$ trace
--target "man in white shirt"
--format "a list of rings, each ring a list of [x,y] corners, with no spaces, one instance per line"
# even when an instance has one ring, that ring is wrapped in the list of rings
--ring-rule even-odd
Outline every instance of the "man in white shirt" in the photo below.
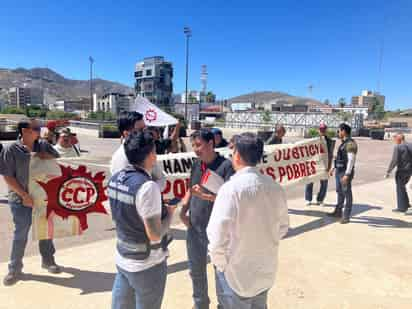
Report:
[[[167,249],[168,239],[167,234],[175,208],[170,206],[162,208],[160,187],[152,180],[150,175],[153,167],[156,163],[156,156],[154,138],[150,133],[140,131],[129,134],[124,144],[125,152],[130,163],[128,167],[114,174],[109,181],[108,192],[113,219],[116,223],[117,244],[116,249],[116,264],[118,271],[113,288],[112,309],[126,309],[130,308],[151,309],[160,309],[165,287],[167,272],[166,260],[168,253]]]
[[[217,270],[217,290],[219,303],[226,309],[262,309],[267,308],[267,293],[274,283],[277,266],[279,241],[286,235],[289,223],[286,199],[283,189],[269,177],[261,174],[256,167],[263,154],[263,142],[251,133],[244,133],[235,139],[232,161],[236,174],[219,189],[207,229],[209,243],[208,247],[211,259]]]
[[[141,131],[145,128],[145,124],[143,119],[143,115],[137,112],[133,111],[134,112],[122,112],[119,116],[117,121],[118,129],[121,134],[121,144],[115,152],[112,157],[110,167],[110,171],[112,175],[130,165],[125,153],[123,142],[127,136],[133,132]],[[161,166],[157,162],[152,170],[152,175],[153,179],[157,182],[160,187],[161,191],[162,191],[166,183],[166,179],[163,173]]]
[[[117,120],[118,129],[121,135],[121,144],[112,157],[110,168],[111,174],[113,175],[117,172],[128,166],[129,162],[124,151],[123,142],[130,133],[142,130],[146,127],[143,119],[143,115],[137,112],[129,112],[123,111],[119,116]]]

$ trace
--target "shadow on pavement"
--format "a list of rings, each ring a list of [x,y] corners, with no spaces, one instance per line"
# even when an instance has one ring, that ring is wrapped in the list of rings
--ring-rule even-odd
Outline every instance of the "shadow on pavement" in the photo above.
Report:
[[[351,222],[356,223],[367,224],[372,227],[383,228],[412,228],[412,223],[398,219],[393,218],[381,217],[361,216],[352,219]]]
[[[62,267],[62,273],[67,273],[73,276],[69,278],[65,278],[56,276],[48,275],[44,275],[24,274],[23,281],[32,281],[43,282],[64,287],[76,289],[80,289],[81,291],[80,295],[84,295],[103,292],[111,291],[115,276],[115,273],[100,272],[83,270],[71,267]]]
[[[314,217],[318,217],[320,219],[314,220],[294,228],[290,228],[285,238],[295,237],[303,233],[318,229],[331,224],[338,222],[337,218],[328,217],[327,212],[316,210],[307,209],[303,210],[299,209],[289,209],[289,214],[296,215],[310,216]],[[362,204],[354,204],[352,210],[351,216],[355,216],[362,213],[366,212],[370,210],[377,210],[382,209],[381,207],[373,206]],[[353,218],[350,222],[354,222],[358,218]]]

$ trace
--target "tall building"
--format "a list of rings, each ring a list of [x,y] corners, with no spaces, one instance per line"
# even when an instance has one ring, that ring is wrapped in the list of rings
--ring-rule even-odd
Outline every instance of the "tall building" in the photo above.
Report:
[[[9,104],[16,107],[20,108],[24,108],[25,106],[36,105],[43,105],[44,99],[43,89],[33,88],[13,87],[9,89]]]
[[[93,112],[101,111],[110,112],[116,115],[120,114],[123,111],[129,111],[134,101],[134,96],[131,94],[111,93],[107,93],[98,99],[96,93],[93,97]]]
[[[384,106],[385,102],[385,96],[382,95],[376,92],[373,92],[369,90],[363,90],[360,96],[353,96],[351,100],[351,105],[354,107],[366,107],[370,109],[376,101],[376,100]]]
[[[164,60],[164,57],[158,56],[146,58],[142,61],[136,64],[135,73],[135,77],[136,81],[135,86],[135,91],[137,96],[145,97],[153,103],[157,105],[168,105],[172,104],[173,82],[172,84],[173,72],[172,63]]]

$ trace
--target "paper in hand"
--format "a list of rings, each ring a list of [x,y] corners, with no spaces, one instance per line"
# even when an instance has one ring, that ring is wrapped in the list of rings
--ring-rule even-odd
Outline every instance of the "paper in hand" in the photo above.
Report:
[[[207,169],[203,175],[200,183],[202,187],[215,194],[217,194],[218,191],[220,187],[224,184],[224,180],[221,176],[209,169]]]

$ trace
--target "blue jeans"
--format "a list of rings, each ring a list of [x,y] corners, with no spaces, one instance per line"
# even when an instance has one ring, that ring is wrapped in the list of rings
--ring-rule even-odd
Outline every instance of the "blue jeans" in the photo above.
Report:
[[[118,272],[115,279],[112,292],[112,309],[160,309],[161,306],[165,288],[167,273],[167,263],[165,261],[161,263],[143,271],[139,272],[128,272],[117,266]]]
[[[18,273],[22,271],[23,265],[23,258],[28,239],[28,236],[32,222],[32,208],[23,206],[22,204],[16,203],[10,203],[10,207],[15,227],[10,260],[9,266],[9,272]],[[49,264],[54,262],[54,257],[55,249],[52,240],[49,239],[45,240],[39,240],[39,249],[44,263]]]
[[[207,258],[208,250],[207,252],[208,241],[206,231],[197,229],[190,227],[187,232],[187,250],[189,267],[193,290],[193,298],[195,306],[195,309],[208,309],[210,302],[208,295],[207,263],[208,262]]]
[[[324,180],[320,180],[320,189],[316,198],[317,202],[323,202],[326,196],[328,185],[328,180],[326,179]],[[313,201],[312,200],[313,192],[313,183],[310,183],[306,185],[305,190],[305,200],[309,202]]]
[[[342,184],[341,179],[345,174],[345,171],[337,171],[336,174],[336,184],[337,200],[337,204],[336,209],[340,211],[344,208],[343,213],[343,218],[349,219],[351,214],[353,202],[352,187],[352,182],[353,176],[349,176],[349,180],[347,184]]]
[[[401,211],[407,211],[410,206],[409,202],[408,192],[407,194],[406,186],[412,176],[409,173],[405,172],[401,172],[397,171],[395,175],[396,186],[397,200],[397,209]]]
[[[216,272],[217,280],[217,285],[219,285],[218,292],[218,299],[223,309],[267,309],[267,299],[268,291],[263,292],[253,297],[246,298],[238,295],[231,288],[227,282],[224,273],[220,272]]]

